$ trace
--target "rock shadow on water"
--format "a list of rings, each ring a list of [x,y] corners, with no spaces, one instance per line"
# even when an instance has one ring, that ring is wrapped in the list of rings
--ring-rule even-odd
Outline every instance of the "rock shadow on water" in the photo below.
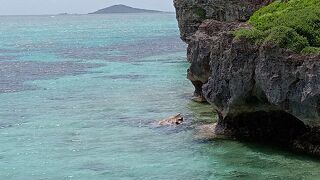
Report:
[[[284,158],[294,160],[300,160],[304,161],[306,160],[314,162],[320,162],[320,160],[319,159],[315,159],[314,156],[306,154],[302,152],[294,151],[290,151],[290,147],[282,146],[280,146],[271,142],[261,141],[249,141],[244,139],[240,139],[233,137],[231,137],[217,133],[216,134],[217,123],[211,123],[213,124],[208,124],[200,125],[195,128],[194,137],[194,141],[198,143],[203,143],[208,144],[215,143],[214,147],[218,143],[238,143],[242,145],[242,146],[250,149],[250,151],[265,155],[266,156],[276,156],[274,155],[286,157]]]
[[[237,141],[241,143],[246,147],[250,149],[251,151],[259,153],[264,153],[262,154],[270,156],[279,155],[284,157],[287,159],[295,160],[308,161],[313,162],[320,163],[320,159],[316,159],[313,155],[307,154],[303,152],[293,151],[289,148],[288,147],[284,147],[278,146],[274,144],[267,144],[260,142],[252,142],[237,140]]]

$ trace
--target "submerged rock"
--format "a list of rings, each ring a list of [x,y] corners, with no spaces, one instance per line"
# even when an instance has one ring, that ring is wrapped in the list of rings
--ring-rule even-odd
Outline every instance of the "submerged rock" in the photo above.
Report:
[[[215,133],[215,129],[217,125],[216,123],[214,124],[207,124],[201,125],[197,127],[196,126],[196,131],[195,138],[201,140],[212,140],[220,138],[225,138],[223,135],[222,137]]]
[[[297,150],[320,156],[320,55],[302,55],[272,44],[266,44],[259,46],[246,39],[236,39],[232,32],[239,28],[251,28],[245,21],[259,8],[271,2],[267,0],[259,0],[255,1],[249,0],[234,1],[206,0],[202,1],[190,0],[174,0],[182,39],[188,44],[188,60],[191,64],[188,73],[188,77],[196,88],[193,96],[203,98],[213,106],[219,115],[219,121],[214,129],[215,134],[257,141],[267,141],[290,147]]]
[[[183,114],[178,113],[180,114],[178,114],[174,116],[172,116],[166,119],[159,121],[158,125],[162,126],[166,126],[179,125],[183,123],[184,119],[182,115]]]

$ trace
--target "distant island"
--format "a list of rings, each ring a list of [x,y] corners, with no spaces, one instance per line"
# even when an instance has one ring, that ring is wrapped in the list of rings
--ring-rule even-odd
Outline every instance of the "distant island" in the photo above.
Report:
[[[105,8],[89,14],[103,14],[120,13],[166,13],[162,11],[150,10],[135,8],[120,4],[121,5],[116,5]]]

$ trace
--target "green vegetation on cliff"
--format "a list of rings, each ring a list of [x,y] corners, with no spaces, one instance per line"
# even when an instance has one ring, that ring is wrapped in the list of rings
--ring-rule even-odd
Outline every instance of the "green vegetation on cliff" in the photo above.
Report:
[[[253,41],[257,44],[272,43],[276,43],[282,48],[287,48],[299,52],[310,54],[320,54],[320,0],[278,0],[269,5],[258,10],[248,21],[253,27],[252,29],[240,29],[235,32],[236,38],[244,37]]]

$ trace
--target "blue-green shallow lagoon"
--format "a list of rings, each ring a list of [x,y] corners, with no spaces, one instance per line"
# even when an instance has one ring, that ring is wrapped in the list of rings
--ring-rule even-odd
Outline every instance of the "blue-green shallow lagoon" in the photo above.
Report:
[[[46,16],[0,16],[0,175],[0,179],[12,180],[69,179],[83,180],[96,179],[241,179],[320,179],[320,161],[307,157],[287,152],[266,146],[230,141],[209,141],[198,139],[194,127],[204,123],[213,122],[216,118],[209,105],[197,104],[189,100],[193,89],[186,77],[187,64],[185,55],[186,47],[180,40],[175,14],[139,14],[119,15]],[[186,124],[176,128],[155,126],[153,122],[177,113],[182,112],[186,117]]]

